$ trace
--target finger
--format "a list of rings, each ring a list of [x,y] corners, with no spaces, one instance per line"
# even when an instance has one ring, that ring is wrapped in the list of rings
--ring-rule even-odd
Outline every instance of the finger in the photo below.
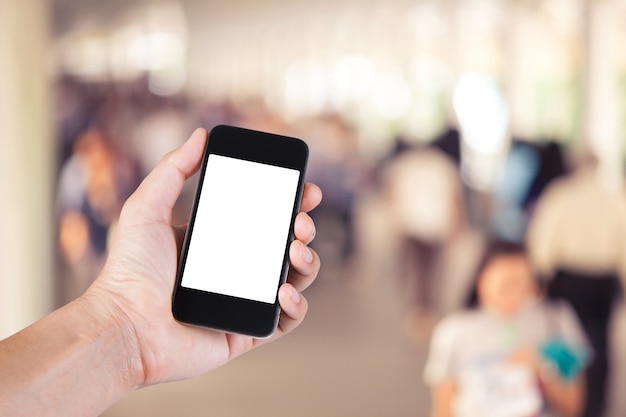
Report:
[[[310,183],[305,183],[304,190],[301,205],[301,211],[308,212],[312,210],[319,205],[322,199],[322,192],[320,188],[316,184]]]
[[[295,238],[303,243],[308,244],[314,239],[316,234],[316,230],[314,222],[308,214],[304,212],[301,212],[297,215],[294,226],[294,230]]]
[[[308,301],[300,294],[296,288],[288,283],[281,285],[278,295],[279,302],[281,306],[281,313],[278,326],[279,331],[281,335],[288,333],[295,329],[303,320],[308,309]]]
[[[302,291],[309,287],[315,279],[320,269],[320,261],[319,257],[314,251],[299,240],[294,240],[289,248],[290,268],[288,278],[288,282],[292,284],[298,291]]]
[[[182,146],[165,155],[159,163],[143,181],[129,200],[132,206],[137,199],[141,202],[142,214],[146,221],[170,222],[172,209],[182,190],[185,181],[199,169],[201,163],[203,151],[206,144],[207,134],[206,129],[198,128]]]

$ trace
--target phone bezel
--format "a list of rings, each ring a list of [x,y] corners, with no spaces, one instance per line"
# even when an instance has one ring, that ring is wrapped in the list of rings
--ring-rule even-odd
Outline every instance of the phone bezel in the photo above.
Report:
[[[299,139],[231,126],[219,125],[211,130],[204,153],[192,210],[180,257],[172,300],[172,311],[175,319],[181,322],[231,333],[244,334],[260,338],[271,336],[277,327],[280,313],[280,308],[277,297],[279,287],[286,281],[289,265],[288,255],[290,243],[293,239],[295,217],[299,211],[304,185],[304,180],[308,155],[308,147],[305,142]],[[298,170],[300,174],[294,201],[288,236],[285,237],[285,247],[280,277],[277,277],[276,298],[272,304],[184,287],[181,284],[205,175],[208,158],[212,154]]]

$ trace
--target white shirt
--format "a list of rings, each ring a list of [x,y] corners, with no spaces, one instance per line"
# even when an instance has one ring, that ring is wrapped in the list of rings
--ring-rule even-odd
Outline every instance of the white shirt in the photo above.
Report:
[[[445,318],[436,326],[424,372],[425,383],[431,387],[448,380],[454,381],[458,390],[452,410],[455,417],[526,417],[542,415],[544,404],[536,379],[531,369],[518,364],[509,363],[508,358],[514,352],[522,348],[538,348],[543,344],[557,337],[576,351],[588,356],[589,348],[581,328],[573,312],[566,303],[547,304],[536,301],[528,304],[515,317],[507,318],[483,309],[461,311]]]
[[[398,157],[390,166],[387,172],[388,193],[391,204],[391,219],[401,231],[408,235],[434,244],[438,244],[445,240],[452,232],[458,222],[459,212],[462,208],[460,175],[455,165],[447,156],[437,149],[425,148],[419,148],[407,152]]]
[[[582,170],[572,176],[557,180],[549,186],[539,200],[529,226],[527,243],[530,256],[539,272],[549,277],[554,275],[558,268],[567,268],[592,275],[596,274],[619,273],[626,281],[626,193],[625,189],[611,190],[603,186],[592,170]]]

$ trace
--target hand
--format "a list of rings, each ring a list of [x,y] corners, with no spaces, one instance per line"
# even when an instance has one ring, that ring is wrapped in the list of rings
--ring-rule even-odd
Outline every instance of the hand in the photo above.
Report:
[[[302,322],[307,310],[307,300],[299,293],[310,285],[318,274],[320,263],[318,255],[307,246],[315,235],[315,225],[307,213],[321,202],[321,190],[314,184],[305,184],[301,211],[295,221],[295,238],[289,250],[290,269],[287,281],[279,290],[278,297],[282,310],[277,331],[271,338],[261,340],[250,337],[223,333],[181,324],[174,319],[171,312],[171,300],[179,257],[186,226],[176,227],[171,224],[172,209],[182,189],[185,180],[199,169],[208,132],[198,128],[184,145],[164,157],[124,205],[113,244],[103,271],[83,297],[85,301],[119,323],[126,330],[125,345],[132,359],[129,367],[132,371],[135,387],[196,376],[219,366],[257,346],[276,339],[293,330]],[[247,248],[244,235],[241,240],[241,256],[253,248]]]
[[[573,417],[580,416],[584,408],[585,396],[585,384],[584,377],[580,375],[570,380],[564,380],[557,372],[553,372],[551,366],[541,356],[539,351],[530,347],[522,347],[509,356],[508,363],[525,366],[529,368],[534,374],[540,387],[549,409],[557,415],[568,417]]]

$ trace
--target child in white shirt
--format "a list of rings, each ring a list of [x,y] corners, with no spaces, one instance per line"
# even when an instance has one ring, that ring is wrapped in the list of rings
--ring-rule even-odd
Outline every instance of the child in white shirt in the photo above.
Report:
[[[587,363],[590,354],[587,342],[573,312],[566,304],[549,304],[542,299],[539,287],[523,247],[508,243],[497,243],[490,247],[478,271],[471,307],[442,319],[435,329],[424,374],[425,382],[432,388],[433,398],[432,417],[524,417],[551,416],[578,417],[584,407],[584,380],[581,373]]]

